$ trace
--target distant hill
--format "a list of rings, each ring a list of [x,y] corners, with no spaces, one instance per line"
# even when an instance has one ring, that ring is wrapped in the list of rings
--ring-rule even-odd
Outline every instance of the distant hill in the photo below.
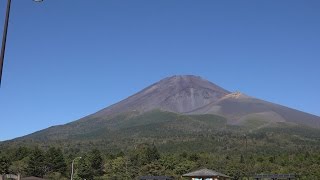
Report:
[[[239,92],[232,93],[200,77],[189,75],[184,76],[175,76],[164,79],[146,88],[122,101],[76,121],[63,125],[55,126],[9,141],[2,143],[2,145],[13,144],[40,144],[44,145],[57,144],[63,144],[67,147],[71,147],[75,145],[87,147],[89,143],[99,146],[108,146],[108,148],[125,148],[136,143],[157,141],[158,143],[162,143],[165,147],[176,143],[180,144],[196,138],[199,134],[220,134],[230,133],[242,134],[256,131],[275,130],[281,129],[284,133],[293,130],[298,133],[302,129],[314,132],[316,138],[320,127],[320,117],[245,95]]]

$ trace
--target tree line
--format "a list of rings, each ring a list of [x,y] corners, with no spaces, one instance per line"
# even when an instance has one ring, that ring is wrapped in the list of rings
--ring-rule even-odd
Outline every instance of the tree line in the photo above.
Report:
[[[300,175],[300,179],[320,179],[320,152],[316,150],[310,149],[298,150],[294,153],[274,153],[259,151],[259,153],[250,153],[228,152],[224,153],[220,152],[192,152],[160,153],[154,144],[141,144],[125,152],[121,151],[111,153],[102,151],[97,149],[93,149],[87,152],[82,152],[75,149],[63,150],[58,147],[52,147],[45,149],[37,147],[32,148],[26,147],[18,147],[0,151],[0,174],[14,173],[15,174],[19,173],[23,176],[33,176],[56,180],[70,179],[71,173],[71,164],[74,160],[74,174],[73,179],[78,180],[82,179],[93,180],[105,179],[106,180],[132,180],[144,175],[164,175],[173,176],[177,179],[182,179],[181,175],[200,168],[209,168],[231,176],[234,180],[245,179],[247,176],[258,173],[274,173],[278,174],[297,173]]]

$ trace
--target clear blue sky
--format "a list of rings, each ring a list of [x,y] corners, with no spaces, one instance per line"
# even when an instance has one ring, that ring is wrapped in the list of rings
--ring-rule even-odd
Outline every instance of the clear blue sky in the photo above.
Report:
[[[40,4],[34,3],[30,0],[13,0],[2,86],[0,90],[0,140],[12,139],[54,125],[63,124],[80,118],[119,101],[163,78],[178,74],[192,74],[201,76],[231,91],[240,91],[252,96],[318,115],[320,115],[320,0],[270,0],[266,1],[248,0],[205,0],[199,1],[189,0],[46,0]],[[4,17],[5,0],[0,0],[0,19],[1,31]]]

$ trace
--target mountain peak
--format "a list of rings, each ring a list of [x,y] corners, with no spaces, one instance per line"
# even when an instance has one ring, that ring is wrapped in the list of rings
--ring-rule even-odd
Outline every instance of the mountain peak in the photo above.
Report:
[[[205,79],[199,76],[191,75],[173,75],[175,76],[168,77],[163,79],[156,83],[154,84],[160,85],[173,86],[181,88],[192,88],[190,87],[199,88],[206,88],[214,90],[225,93],[225,94],[229,94],[230,92]]]
[[[218,100],[226,95],[230,93],[230,92],[204,79],[199,76],[189,75],[175,75],[161,80],[153,84],[139,92],[120,102],[102,110],[95,114],[95,116],[102,116],[114,114],[135,110],[135,111],[144,112],[156,109],[173,112],[180,113],[188,112],[194,109],[196,109]]]
[[[159,83],[172,83],[178,85],[178,83],[183,82],[187,82],[185,83],[189,82],[190,83],[196,81],[203,81],[210,82],[206,80],[199,76],[191,75],[173,75],[175,76],[168,77],[163,79],[158,82]]]
[[[204,79],[200,76],[190,75],[175,75],[168,77],[164,79],[165,81],[165,79],[176,80],[182,80],[195,79],[202,80]]]

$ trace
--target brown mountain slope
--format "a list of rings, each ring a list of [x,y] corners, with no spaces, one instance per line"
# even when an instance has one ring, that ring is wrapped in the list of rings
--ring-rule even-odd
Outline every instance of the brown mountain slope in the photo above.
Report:
[[[293,123],[315,127],[320,127],[320,117],[283,106],[265,101],[251,97],[245,95],[238,92],[229,94],[223,97],[219,100],[215,102],[209,104],[188,113],[191,114],[214,114],[222,116],[227,118],[232,123],[238,124],[247,119],[266,120],[276,122],[288,122]]]
[[[115,104],[100,111],[92,115],[92,117],[112,116],[120,113],[132,111],[145,112],[156,109],[173,112],[180,113],[185,113],[204,106],[209,104],[215,102],[224,96],[230,93],[230,92],[208,81],[196,76],[190,75],[183,76],[174,76],[166,78],[150,86],[120,102]]]

